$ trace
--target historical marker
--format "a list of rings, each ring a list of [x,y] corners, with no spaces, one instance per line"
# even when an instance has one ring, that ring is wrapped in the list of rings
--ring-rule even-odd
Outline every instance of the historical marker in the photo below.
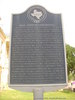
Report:
[[[33,6],[28,9],[28,10],[21,14],[14,14],[12,17],[12,25],[11,40],[10,59],[10,69],[9,82],[9,86],[15,89],[21,90],[24,91],[31,91],[36,88],[41,88],[45,91],[50,90],[54,90],[63,87],[67,84],[67,74],[65,59],[65,54],[64,43],[62,27],[61,16],[60,14],[54,14],[49,12],[44,8],[40,6]]]

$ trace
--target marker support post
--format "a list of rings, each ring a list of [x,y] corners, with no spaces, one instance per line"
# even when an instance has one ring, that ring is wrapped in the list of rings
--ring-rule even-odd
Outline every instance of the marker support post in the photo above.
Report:
[[[33,97],[34,99],[32,100],[43,100],[43,89],[39,88],[37,88],[33,90]]]

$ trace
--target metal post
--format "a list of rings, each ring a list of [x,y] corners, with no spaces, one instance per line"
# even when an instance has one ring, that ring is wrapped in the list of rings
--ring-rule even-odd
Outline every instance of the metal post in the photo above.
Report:
[[[34,100],[43,100],[43,89],[39,88],[37,88],[33,90],[33,96]]]

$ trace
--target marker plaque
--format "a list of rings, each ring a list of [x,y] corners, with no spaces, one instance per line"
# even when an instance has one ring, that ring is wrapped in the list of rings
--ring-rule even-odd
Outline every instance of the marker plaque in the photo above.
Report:
[[[56,88],[58,87],[62,87],[66,85],[67,79],[65,57],[65,52],[63,34],[61,18],[61,15],[59,14],[54,14],[49,12],[44,8],[40,6],[33,6],[28,9],[28,10],[21,14],[14,14],[12,17],[12,25],[11,40],[10,59],[9,82],[9,86],[16,89],[23,90],[24,88],[27,90],[32,90],[32,89],[37,87],[41,87],[45,90],[48,90],[50,87],[52,90],[52,87],[56,86]],[[55,89],[54,87],[53,89]]]

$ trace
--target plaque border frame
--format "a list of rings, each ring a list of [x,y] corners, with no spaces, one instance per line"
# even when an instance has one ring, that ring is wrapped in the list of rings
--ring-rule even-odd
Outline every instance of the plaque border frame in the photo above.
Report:
[[[59,82],[58,84],[10,84],[10,61],[12,60],[10,58],[11,58],[12,21],[13,22],[13,15],[15,15],[15,14],[13,14],[11,15],[11,29],[10,29],[10,50],[9,49],[8,86],[13,89],[12,89],[21,90],[21,91],[25,91],[25,92],[32,92],[33,90],[42,88],[42,90],[47,92],[47,91],[54,91],[65,87],[65,86],[67,86],[68,83],[68,76],[67,76],[66,48],[65,48],[65,39],[64,38],[63,30],[62,30],[62,35],[63,35],[63,44],[64,44],[64,55],[65,55],[65,75],[66,75],[66,82],[65,83],[62,83],[60,84]],[[61,23],[62,24],[62,29],[63,29],[63,23]],[[60,14],[61,15],[61,19],[62,19],[62,15]],[[61,20],[61,22],[64,22]],[[52,14],[54,14],[53,12]],[[16,15],[18,15],[16,14]],[[24,12],[23,12],[24,13]],[[22,14],[22,13],[21,14]],[[57,14],[56,14],[57,15]]]

